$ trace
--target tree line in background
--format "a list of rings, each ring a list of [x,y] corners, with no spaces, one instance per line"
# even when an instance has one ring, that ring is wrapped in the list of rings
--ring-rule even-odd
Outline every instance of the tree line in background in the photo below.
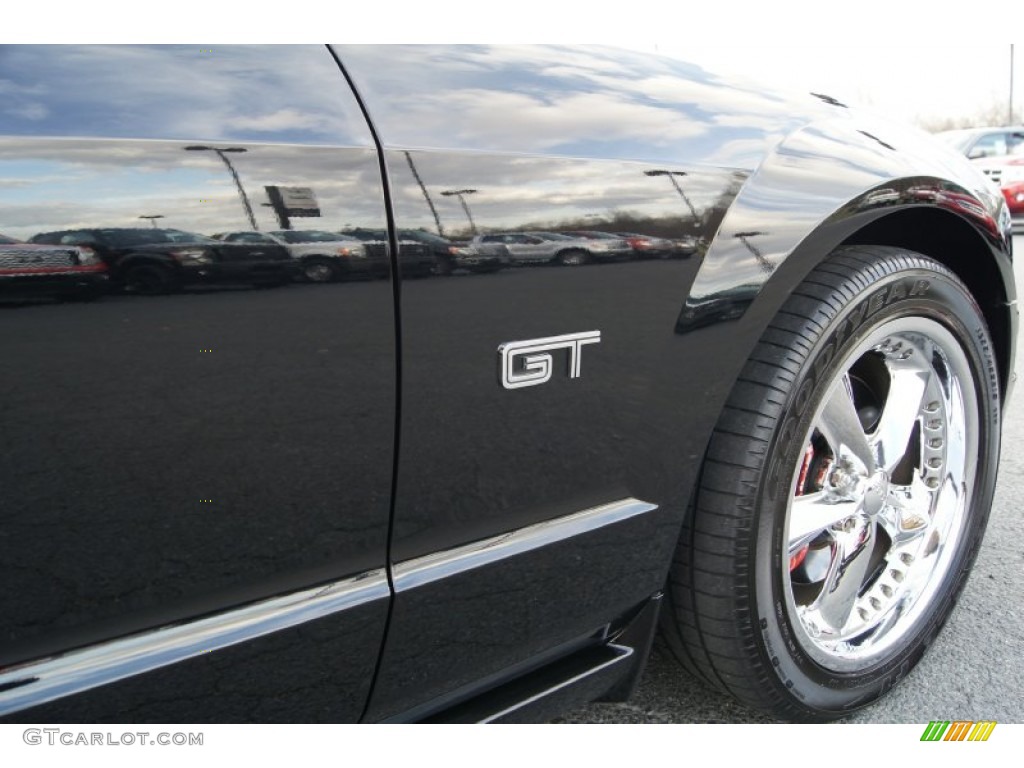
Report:
[[[925,130],[934,133],[942,131],[967,128],[1018,125],[1022,123],[1022,113],[1015,108],[1011,114],[1006,100],[993,100],[990,104],[969,115],[934,117],[918,117],[916,123]]]

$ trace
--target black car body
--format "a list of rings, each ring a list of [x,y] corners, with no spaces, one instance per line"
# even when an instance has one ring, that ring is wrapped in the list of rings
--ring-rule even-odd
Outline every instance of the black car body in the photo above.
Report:
[[[639,677],[659,619],[668,645],[689,669],[744,701],[789,719],[832,719],[882,696],[914,665],[950,610],[979,545],[994,486],[1002,408],[1011,382],[1017,315],[1005,203],[977,170],[917,132],[860,115],[831,98],[763,93],[672,60],[594,48],[218,47],[13,48],[0,51],[0,67],[16,102],[0,119],[0,175],[30,175],[33,185],[3,185],[2,229],[16,236],[127,227],[145,212],[202,232],[276,229],[275,217],[320,217],[329,231],[371,231],[389,279],[136,299],[114,296],[89,308],[89,322],[68,322],[69,306],[6,312],[0,387],[8,393],[2,434],[18,452],[3,462],[0,715],[35,722],[538,720],[584,700],[627,698]],[[401,231],[422,229],[462,240],[481,232],[609,229],[701,242],[692,259],[610,261],[584,269],[515,269],[471,279],[405,280],[430,259],[407,250]],[[261,190],[303,189],[304,207],[264,206]],[[118,395],[68,400],[68,390]],[[165,246],[136,252],[168,259]]]
[[[30,242],[85,246],[97,252],[109,267],[114,281],[129,291],[141,293],[164,293],[180,286],[213,283],[241,283],[259,285],[288,283],[294,270],[289,254],[281,245],[263,243],[255,244],[223,243],[198,235],[173,229],[97,227],[89,229],[77,229],[43,232],[33,236]]]

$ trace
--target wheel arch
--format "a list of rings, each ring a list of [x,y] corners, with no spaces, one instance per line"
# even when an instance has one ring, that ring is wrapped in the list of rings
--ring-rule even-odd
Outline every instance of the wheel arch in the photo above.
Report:
[[[844,245],[867,244],[903,247],[930,257],[951,269],[967,286],[982,308],[996,347],[1003,397],[1011,386],[1017,324],[1016,291],[1012,267],[1009,216],[1001,195],[966,159],[951,155],[919,132],[885,124],[874,124],[855,114],[851,119],[837,119],[808,125],[785,138],[741,184],[706,249],[677,322],[676,333],[688,333],[724,323],[733,326],[731,366],[736,374],[764,330],[796,286],[833,251]]]
[[[164,269],[172,275],[177,275],[181,267],[173,258],[157,253],[133,252],[117,259],[112,268],[118,278],[135,266],[144,265],[156,266]]]
[[[902,247],[925,255],[948,267],[965,285],[978,303],[987,323],[995,348],[1000,377],[1000,389],[1005,399],[1012,373],[1016,316],[1011,303],[1015,301],[1015,288],[1011,274],[1008,279],[984,238],[975,227],[957,215],[939,209],[915,207],[896,211],[867,224],[845,240],[842,245],[866,244]]]

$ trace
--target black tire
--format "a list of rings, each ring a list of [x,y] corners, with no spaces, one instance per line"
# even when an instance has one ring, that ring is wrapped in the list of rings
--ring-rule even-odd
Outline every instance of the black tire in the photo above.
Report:
[[[943,266],[921,255],[889,247],[863,246],[837,250],[807,277],[768,326],[733,389],[710,442],[698,490],[674,559],[663,628],[668,647],[689,670],[746,703],[788,720],[819,721],[838,718],[883,696],[916,664],[949,615],[980,546],[994,491],[1000,436],[1000,400],[996,359],[983,315],[963,284]]]
[[[130,265],[122,271],[120,282],[125,292],[140,295],[158,295],[170,293],[178,288],[178,282],[174,274],[169,268],[155,262],[143,262]]]
[[[341,271],[336,263],[332,260],[327,258],[312,257],[302,261],[302,276],[307,282],[320,283],[336,282],[340,277]]]
[[[437,276],[450,276],[454,271],[454,267],[453,260],[449,257],[435,255],[433,270],[433,274]]]
[[[557,258],[558,263],[564,266],[581,266],[587,264],[590,259],[589,253],[582,249],[570,249],[558,253]]]

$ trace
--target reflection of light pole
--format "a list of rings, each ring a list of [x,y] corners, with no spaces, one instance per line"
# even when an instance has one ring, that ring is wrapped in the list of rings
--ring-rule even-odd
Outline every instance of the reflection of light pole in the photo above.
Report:
[[[475,193],[479,190],[473,189],[461,189],[459,190],[447,190],[440,193],[443,196],[457,196],[463,208],[469,222],[473,235],[479,234],[471,215],[470,210],[463,196]]]
[[[733,237],[739,239],[755,257],[764,273],[770,273],[774,270],[775,266],[754,246],[749,242],[747,238],[763,235],[767,233],[757,231],[743,232],[735,233]]]
[[[157,228],[156,219],[160,219],[165,217],[162,215],[141,215],[137,218],[144,219],[149,219],[153,228]]]
[[[444,237],[444,231],[437,211],[430,197],[427,189],[418,172],[409,151],[403,151],[411,171],[421,190],[435,221],[439,236]]]
[[[238,190],[251,226],[254,231],[259,231],[251,205],[242,185],[239,177],[232,164],[227,157],[225,153],[245,153],[247,149],[240,147],[234,147],[220,148],[202,145],[193,145],[183,148],[187,151],[212,151],[216,153],[224,163],[230,172]]]
[[[678,171],[673,171],[658,169],[644,171],[644,174],[649,177],[664,176],[668,178],[690,211],[694,223],[694,227],[699,227],[700,219],[696,210],[676,179],[677,176],[681,177],[688,175],[686,172]]]

